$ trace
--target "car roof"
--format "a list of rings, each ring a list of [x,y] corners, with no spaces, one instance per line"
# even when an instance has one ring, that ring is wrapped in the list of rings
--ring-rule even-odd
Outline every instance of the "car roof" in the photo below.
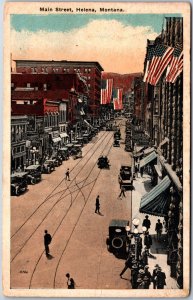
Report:
[[[27,172],[16,172],[10,176],[13,178],[14,177],[22,177],[28,174]]]
[[[111,227],[117,227],[121,226],[122,227],[126,227],[128,224],[128,220],[118,219],[115,219],[111,220],[111,221],[109,225]]]
[[[34,170],[38,168],[39,167],[41,166],[39,165],[31,165],[26,168],[24,169],[27,170]]]

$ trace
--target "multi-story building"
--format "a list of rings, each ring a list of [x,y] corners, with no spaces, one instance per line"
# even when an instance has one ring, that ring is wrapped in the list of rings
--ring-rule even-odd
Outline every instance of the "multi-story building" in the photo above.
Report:
[[[182,289],[183,267],[183,196],[182,186],[183,182],[183,168],[182,170],[183,163],[183,72],[181,72],[174,83],[168,82],[166,80],[166,74],[167,70],[165,70],[158,83],[154,86],[148,83],[145,88],[147,100],[147,104],[145,113],[146,117],[145,125],[153,143],[157,148],[158,159],[155,171],[159,167],[162,173],[162,178],[167,175],[171,182],[169,191],[167,195],[167,208],[165,218],[167,228],[168,246],[168,263],[171,267],[171,276],[176,278]],[[166,18],[166,29],[162,31],[162,34],[154,41],[148,41],[147,46],[152,48],[156,43],[157,39],[163,44],[174,48],[179,47],[183,48],[183,18],[172,18]],[[146,55],[144,71],[146,69],[147,59],[147,53]]]
[[[12,70],[13,74],[15,72],[19,73],[28,74],[77,74],[82,82],[85,86],[84,95],[88,102],[88,113],[89,117],[99,117],[100,107],[100,102],[101,80],[101,72],[104,70],[98,62],[74,61],[60,60],[62,61],[49,61],[19,60],[15,60],[15,66]]]

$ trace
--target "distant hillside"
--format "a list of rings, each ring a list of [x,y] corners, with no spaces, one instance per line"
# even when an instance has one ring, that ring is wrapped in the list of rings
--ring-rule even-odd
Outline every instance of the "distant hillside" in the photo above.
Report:
[[[123,88],[123,91],[124,93],[130,91],[132,87],[133,81],[135,77],[138,77],[142,75],[142,73],[123,74],[113,73],[103,72],[102,75],[102,79],[113,79],[113,86],[117,88]]]

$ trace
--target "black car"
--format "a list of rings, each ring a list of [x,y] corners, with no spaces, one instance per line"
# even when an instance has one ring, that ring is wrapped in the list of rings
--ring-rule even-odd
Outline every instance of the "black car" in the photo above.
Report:
[[[98,168],[103,169],[104,168],[109,169],[110,166],[109,161],[107,157],[108,156],[103,156],[99,157],[97,164],[98,166]]]
[[[41,166],[39,165],[31,165],[26,168],[25,167],[25,172],[27,172],[27,178],[28,184],[34,184],[40,181],[41,181],[41,176],[42,178],[41,171]]]
[[[27,173],[25,172],[17,172],[11,175],[11,195],[19,196],[22,193],[26,191],[28,186],[27,183]]]
[[[129,224],[128,220],[114,219],[110,222],[109,226],[109,230],[108,228],[109,233],[108,237],[106,241],[108,251],[111,252],[117,256],[120,256],[125,254],[127,250],[127,235],[126,226],[130,225]]]
[[[47,160],[43,163],[42,168],[42,172],[44,173],[48,173],[48,174],[55,170],[55,168],[54,161],[50,160]]]
[[[60,166],[61,164],[62,166],[63,161],[61,156],[59,155],[51,157],[51,160],[53,160],[56,167]]]
[[[69,152],[67,147],[62,147],[64,148],[60,148],[58,151],[59,156],[63,159],[61,160],[68,160],[69,158]]]

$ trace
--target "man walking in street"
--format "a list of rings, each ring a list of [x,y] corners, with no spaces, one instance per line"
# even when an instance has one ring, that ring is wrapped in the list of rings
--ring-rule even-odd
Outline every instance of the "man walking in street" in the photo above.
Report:
[[[99,195],[98,195],[96,199],[95,208],[96,206],[95,210],[95,214],[96,213],[100,214],[100,208]]]
[[[69,273],[66,274],[67,280],[67,285],[68,289],[75,289],[75,283],[73,278],[71,278]]]
[[[142,226],[145,226],[147,229],[148,232],[151,225],[151,220],[150,222],[149,217],[150,216],[146,215],[144,220],[143,221]]]
[[[68,168],[65,174],[66,176],[65,180],[66,178],[66,180],[70,180],[69,173],[70,173],[69,168]]]
[[[150,272],[148,271],[149,267],[147,264],[144,268],[144,273],[145,271],[144,276],[145,281],[146,285],[146,288],[149,289],[149,285],[150,287],[152,277]],[[146,276],[146,280],[145,278]]]
[[[159,266],[157,263],[154,267],[156,268],[154,269],[152,275],[153,289],[156,289],[157,285],[157,275]]]
[[[126,197],[125,193],[125,189],[122,185],[121,187],[121,191],[119,195],[119,198],[121,198],[122,194],[125,198]]]
[[[157,232],[157,241],[160,241],[161,240],[161,236],[163,227],[162,222],[161,224],[160,219],[158,219],[155,227],[155,231]]]
[[[44,244],[45,248],[46,256],[48,256],[50,251],[49,250],[49,245],[51,242],[52,238],[50,234],[49,234],[47,230],[45,230],[44,240]]]
[[[129,253],[127,260],[125,262],[125,266],[123,270],[121,271],[120,276],[122,279],[122,276],[129,267],[131,270],[132,264],[132,257]]]
[[[151,236],[150,236],[148,231],[147,231],[144,237],[144,244],[146,247],[148,251],[148,255],[150,255],[150,253],[149,252],[152,245],[152,240]]]

